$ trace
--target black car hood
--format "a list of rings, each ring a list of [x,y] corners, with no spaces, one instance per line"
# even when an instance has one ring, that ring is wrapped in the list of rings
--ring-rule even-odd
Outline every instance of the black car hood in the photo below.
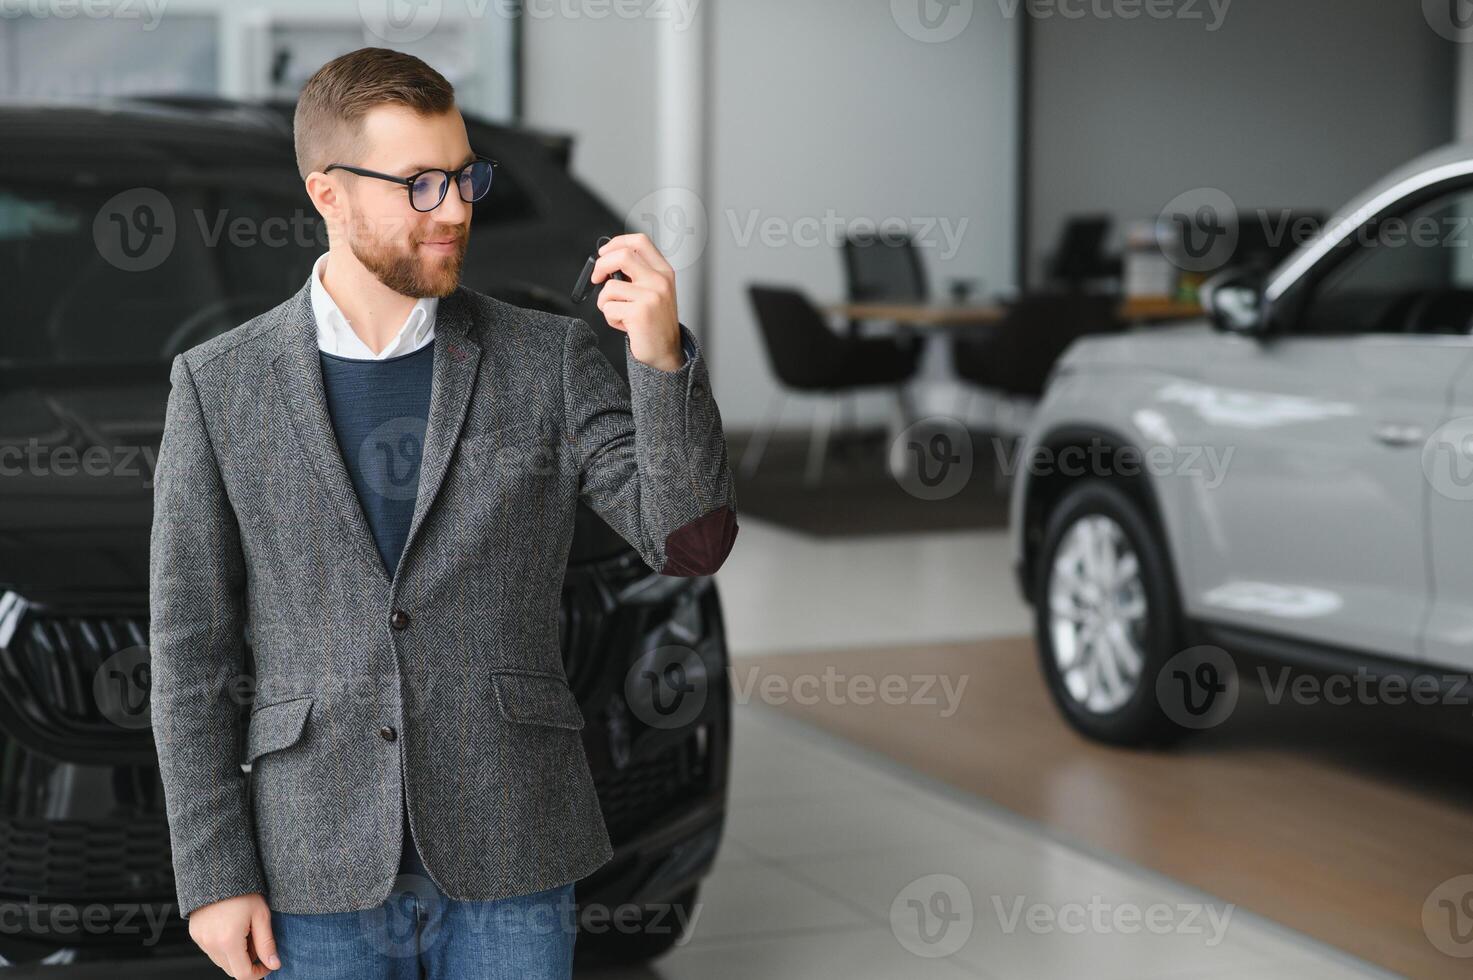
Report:
[[[75,372],[85,383],[67,379],[67,369],[51,367],[27,373],[0,370],[0,564],[0,589],[10,588],[36,600],[83,594],[147,594],[154,469],[168,394],[167,366],[134,368],[127,383],[96,377],[83,368]],[[570,562],[599,561],[630,550],[628,545],[591,511],[579,506]]]

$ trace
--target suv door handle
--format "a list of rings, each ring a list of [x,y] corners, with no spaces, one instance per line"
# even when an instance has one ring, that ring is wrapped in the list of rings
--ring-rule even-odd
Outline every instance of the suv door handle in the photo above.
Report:
[[[1377,425],[1374,431],[1374,438],[1379,442],[1389,447],[1400,448],[1423,445],[1426,440],[1426,433],[1422,426],[1408,423],[1384,422]]]

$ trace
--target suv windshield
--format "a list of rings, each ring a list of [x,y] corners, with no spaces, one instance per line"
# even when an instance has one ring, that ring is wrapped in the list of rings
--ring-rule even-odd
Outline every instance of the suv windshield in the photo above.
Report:
[[[8,277],[3,306],[5,328],[0,333],[0,366],[9,374],[26,367],[168,363],[172,356],[273,306],[300,287],[326,243],[320,220],[305,197],[270,190],[266,180],[242,180],[229,184],[199,181],[123,187],[0,179],[0,263]],[[274,183],[289,191],[295,184],[272,176]]]

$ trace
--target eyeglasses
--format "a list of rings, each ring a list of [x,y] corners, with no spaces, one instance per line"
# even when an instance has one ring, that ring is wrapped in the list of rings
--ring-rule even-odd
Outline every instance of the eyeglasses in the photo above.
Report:
[[[409,195],[411,206],[419,212],[433,211],[444,199],[452,180],[456,183],[462,200],[470,204],[484,197],[491,187],[494,168],[500,165],[498,161],[478,155],[473,161],[456,171],[434,168],[426,169],[408,177],[403,177],[336,163],[323,168],[325,172],[338,168],[357,175],[385,180],[404,185]]]

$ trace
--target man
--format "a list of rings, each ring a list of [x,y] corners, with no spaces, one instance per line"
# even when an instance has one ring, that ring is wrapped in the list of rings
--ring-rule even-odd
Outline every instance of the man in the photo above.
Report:
[[[474,200],[483,197],[495,172],[472,151],[449,82],[417,58],[384,49],[360,49],[326,64],[303,87],[294,118],[298,166],[331,243],[298,293],[274,309],[176,357],[156,480],[151,557],[152,716],[167,804],[180,909],[194,939],[230,976],[371,980],[382,977],[568,977],[574,939],[573,884],[613,856],[580,737],[583,716],[563,674],[556,616],[577,501],[587,502],[661,574],[710,575],[725,560],[737,529],[722,427],[698,344],[677,318],[673,270],[645,235],[621,235],[603,247],[593,274],[604,319],[625,334],[627,393],[583,320],[513,307],[458,285]],[[255,694],[244,748],[237,741],[233,695],[247,641],[255,652]],[[408,944],[385,934],[386,913],[408,899],[417,929]]]

